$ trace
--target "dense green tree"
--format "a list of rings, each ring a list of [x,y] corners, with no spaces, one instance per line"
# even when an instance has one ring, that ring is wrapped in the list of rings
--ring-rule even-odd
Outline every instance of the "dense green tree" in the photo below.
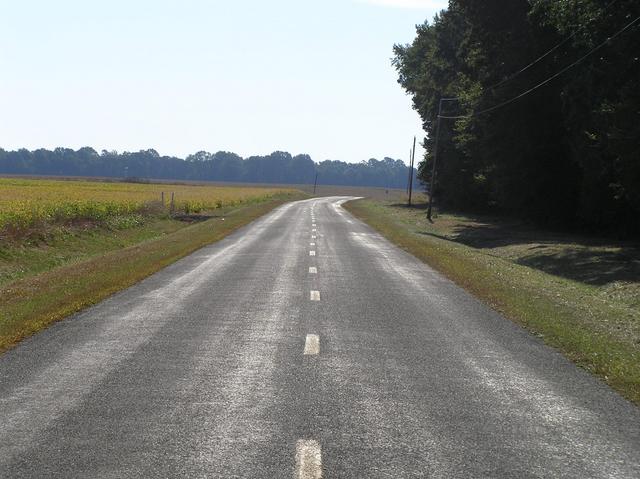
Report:
[[[448,9],[417,28],[417,36],[411,45],[396,45],[394,62],[399,74],[399,82],[413,97],[413,104],[423,120],[428,154],[419,167],[420,179],[430,184],[439,103],[441,98],[456,98],[443,102],[443,115],[453,117],[441,119],[436,195],[442,205],[459,209],[496,208],[511,214],[548,222],[571,223],[579,219],[582,224],[615,228],[632,223],[640,211],[640,159],[640,63],[638,59],[640,22],[562,74],[557,75],[640,15],[640,3],[629,0],[463,0],[450,0]]]
[[[640,22],[637,22],[618,37],[610,41],[595,54],[587,57],[562,83],[562,116],[567,129],[572,158],[579,164],[581,174],[580,217],[587,222],[612,228],[631,223],[637,224],[640,201]],[[581,57],[640,16],[640,2],[633,0],[573,0],[562,2],[535,0],[533,11],[541,23],[555,29],[562,36],[569,39],[567,47],[573,59]]]
[[[0,148],[0,174],[24,174],[105,177],[122,177],[126,175],[131,178],[206,181],[295,184],[312,184],[317,171],[319,184],[327,184],[405,188],[408,170],[403,161],[386,158],[381,161],[373,159],[353,165],[338,161],[325,161],[317,165],[309,155],[292,155],[286,152],[278,151],[265,156],[255,156],[245,159],[234,153],[220,151],[213,154],[202,150],[189,156],[184,160],[174,157],[162,156],[153,149],[122,153],[104,150],[99,154],[91,148],[85,147],[76,151],[64,148],[58,148],[52,151],[41,149],[31,152],[27,150],[7,151]]]

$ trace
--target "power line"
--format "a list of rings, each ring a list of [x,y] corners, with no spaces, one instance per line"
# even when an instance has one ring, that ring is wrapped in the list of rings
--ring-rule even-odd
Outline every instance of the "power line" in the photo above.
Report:
[[[512,80],[530,68],[535,65],[576,36],[579,31],[578,29],[568,37],[537,58],[527,65],[509,76],[501,81],[493,85],[486,88],[483,93],[487,91],[490,91]],[[603,12],[605,12],[619,0],[613,0],[603,8]]]
[[[493,106],[473,113],[468,115],[448,116],[442,115],[438,115],[439,118],[452,119],[461,119],[474,117],[496,110],[513,102],[529,94],[545,85],[575,66],[580,63],[589,56],[623,33],[630,28],[640,20],[640,15],[624,27],[585,54],[577,60],[572,63],[555,74],[534,86],[529,89],[510,99]]]
[[[549,78],[511,99],[494,106],[469,115],[451,116],[441,115],[443,102],[459,100],[459,98],[441,98],[439,102],[436,129],[435,146],[433,154],[432,173],[429,189],[429,199],[427,213],[428,220],[432,222],[432,210],[434,199],[436,172],[437,174],[436,166],[441,119],[459,119],[472,117],[495,110],[525,96],[543,86],[559,76],[579,63],[630,28],[640,20],[639,16],[611,36],[578,59]]]
[[[579,30],[576,31],[556,45],[531,62],[519,70],[511,74],[506,78],[497,83],[485,88],[483,88],[482,95],[497,88],[519,76],[522,73],[526,71],[535,65],[555,51],[577,35]],[[603,8],[603,12],[605,12],[619,0],[613,0]],[[453,101],[460,100],[460,97],[453,97],[451,98],[447,98],[446,101]]]
[[[539,57],[535,60],[506,78],[499,82],[495,84],[484,89],[483,93],[495,89],[512,80],[536,64],[562,46],[574,37],[578,33],[574,31],[574,33]]]

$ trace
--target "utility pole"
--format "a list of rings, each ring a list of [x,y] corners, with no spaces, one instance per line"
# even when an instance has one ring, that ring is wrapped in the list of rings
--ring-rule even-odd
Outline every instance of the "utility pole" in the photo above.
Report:
[[[314,196],[316,193],[316,189],[317,183],[318,173],[316,172],[315,176],[313,192]]]
[[[409,174],[407,179],[406,192],[407,196],[409,193],[409,186],[411,175],[411,171],[412,153],[410,148],[409,155]]]
[[[427,217],[430,222],[432,219],[432,211],[433,201],[435,190],[436,170],[438,147],[440,132],[441,115],[442,105],[444,101],[455,101],[459,98],[441,98],[439,103],[436,127],[436,134],[433,158],[432,172],[429,190],[429,200],[427,212]]]
[[[414,165],[415,155],[416,137],[414,136],[413,142],[413,146],[411,155],[410,164],[410,169],[409,190],[409,194],[408,205],[411,206],[412,204],[412,185],[413,179]]]

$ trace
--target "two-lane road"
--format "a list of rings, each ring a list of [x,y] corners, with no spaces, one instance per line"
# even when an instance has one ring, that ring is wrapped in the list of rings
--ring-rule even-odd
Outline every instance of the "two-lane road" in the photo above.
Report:
[[[218,243],[202,249],[131,288],[27,340],[0,358],[0,477],[199,477],[294,478],[513,477],[640,477],[640,411],[567,360],[350,216],[339,204],[346,199],[334,197],[287,204]]]

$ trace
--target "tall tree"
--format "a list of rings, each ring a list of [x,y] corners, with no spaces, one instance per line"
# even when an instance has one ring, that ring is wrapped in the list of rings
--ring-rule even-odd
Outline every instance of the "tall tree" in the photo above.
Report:
[[[583,224],[617,226],[639,212],[640,164],[638,160],[640,97],[638,50],[638,25],[584,62],[572,64],[640,14],[640,4],[627,0],[614,0],[616,8],[601,0],[510,0],[450,0],[448,9],[417,28],[417,36],[411,45],[395,45],[394,64],[398,71],[400,84],[413,96],[414,107],[421,115],[426,134],[425,144],[428,154],[418,168],[423,181],[430,182],[439,102],[441,98],[456,98],[445,102],[441,123],[436,194],[443,205],[460,209],[497,208],[508,213],[541,221],[566,223],[580,218]],[[573,64],[564,76],[556,74]]]

